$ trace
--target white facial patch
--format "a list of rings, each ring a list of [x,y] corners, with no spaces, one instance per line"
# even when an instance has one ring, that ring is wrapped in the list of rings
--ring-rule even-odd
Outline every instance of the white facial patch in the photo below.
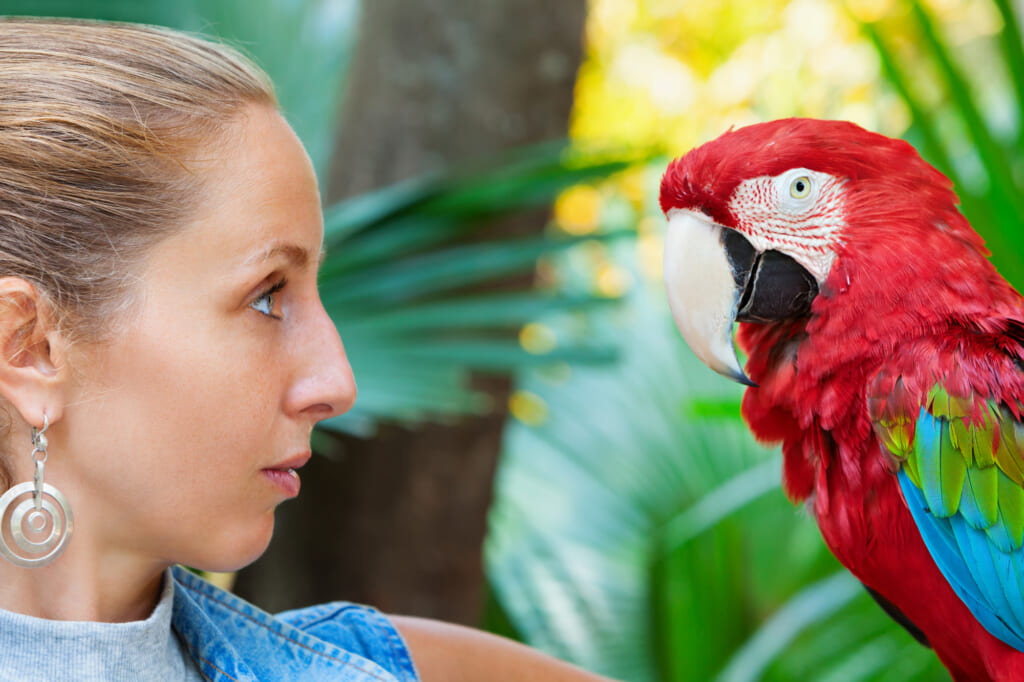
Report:
[[[827,174],[802,168],[794,168],[776,176],[763,176],[741,182],[734,191],[728,206],[739,227],[757,251],[776,250],[790,256],[811,273],[819,284],[823,284],[832,266],[845,224],[842,201],[843,180]]]

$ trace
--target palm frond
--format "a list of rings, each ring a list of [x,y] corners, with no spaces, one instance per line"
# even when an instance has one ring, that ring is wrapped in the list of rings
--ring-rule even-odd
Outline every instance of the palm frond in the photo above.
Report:
[[[1018,256],[1024,246],[1024,232],[1019,228],[1024,210],[1024,129],[1021,125],[1024,99],[1024,76],[1020,75],[1024,57],[1017,18],[1009,3],[996,2],[1003,20],[1003,30],[986,52],[986,79],[967,78],[961,57],[944,36],[944,28],[923,3],[905,1],[901,4],[909,10],[910,23],[885,19],[861,25],[878,52],[883,73],[908,110],[911,123],[906,137],[918,146],[924,157],[952,179],[961,198],[963,212],[986,240],[997,268],[1017,287],[1024,283],[1024,264]],[[1015,131],[1001,130],[997,122],[1008,118],[1015,121]],[[921,93],[920,83],[927,83],[938,95]],[[993,102],[1012,111],[993,115]],[[1007,90],[1011,95],[993,95]],[[899,42],[903,49],[892,47]]]
[[[502,241],[484,240],[496,216],[552,201],[559,191],[577,183],[602,177],[628,167],[637,157],[582,156],[568,153],[563,143],[516,151],[514,158],[441,177],[424,178],[344,202],[326,210],[328,254],[321,271],[321,289],[325,307],[337,323],[359,382],[360,397],[356,410],[323,426],[362,433],[379,419],[411,421],[483,412],[491,407],[486,398],[469,387],[471,371],[508,372],[517,368],[564,362],[611,362],[616,355],[608,343],[559,340],[542,351],[524,348],[515,333],[543,311],[558,310],[582,313],[609,302],[608,297],[590,293],[562,296],[522,289],[478,293],[479,288],[513,277],[530,278],[539,259],[583,242],[607,242],[635,237],[629,230],[601,231],[582,237],[566,237],[550,230],[529,238]]]

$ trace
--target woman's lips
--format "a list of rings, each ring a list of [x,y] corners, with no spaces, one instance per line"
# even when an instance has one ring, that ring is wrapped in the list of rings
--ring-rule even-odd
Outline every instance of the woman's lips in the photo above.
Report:
[[[280,469],[267,468],[260,471],[273,485],[281,490],[288,498],[296,497],[299,493],[301,483],[298,473],[292,468]]]
[[[265,468],[260,471],[271,483],[277,487],[288,497],[294,497],[298,495],[301,483],[299,476],[296,470],[305,464],[311,458],[311,453],[305,452],[283,461],[272,467]]]

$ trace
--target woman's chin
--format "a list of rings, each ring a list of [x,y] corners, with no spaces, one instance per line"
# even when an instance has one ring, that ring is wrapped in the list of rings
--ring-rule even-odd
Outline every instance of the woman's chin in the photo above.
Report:
[[[196,555],[188,560],[180,560],[176,562],[199,570],[220,573],[237,571],[252,563],[264,553],[269,545],[273,532],[274,523],[272,514],[268,514],[265,521],[257,527],[248,528],[244,531],[227,534],[212,542],[204,541]]]

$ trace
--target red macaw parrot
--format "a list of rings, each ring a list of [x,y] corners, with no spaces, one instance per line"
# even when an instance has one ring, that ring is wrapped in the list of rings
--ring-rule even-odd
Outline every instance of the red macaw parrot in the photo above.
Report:
[[[784,489],[792,500],[807,503],[831,552],[863,583],[883,608],[923,643],[932,646],[955,680],[1024,680],[1024,346],[1024,299],[993,269],[981,239],[960,213],[950,181],[920,158],[910,144],[872,133],[848,122],[788,119],[733,130],[671,162],[662,181],[659,202],[668,219],[663,270],[671,311],[682,336],[697,355],[715,371],[747,385],[741,413],[759,440],[782,444]],[[731,330],[738,321],[737,343],[749,357],[744,372],[737,359]]]

